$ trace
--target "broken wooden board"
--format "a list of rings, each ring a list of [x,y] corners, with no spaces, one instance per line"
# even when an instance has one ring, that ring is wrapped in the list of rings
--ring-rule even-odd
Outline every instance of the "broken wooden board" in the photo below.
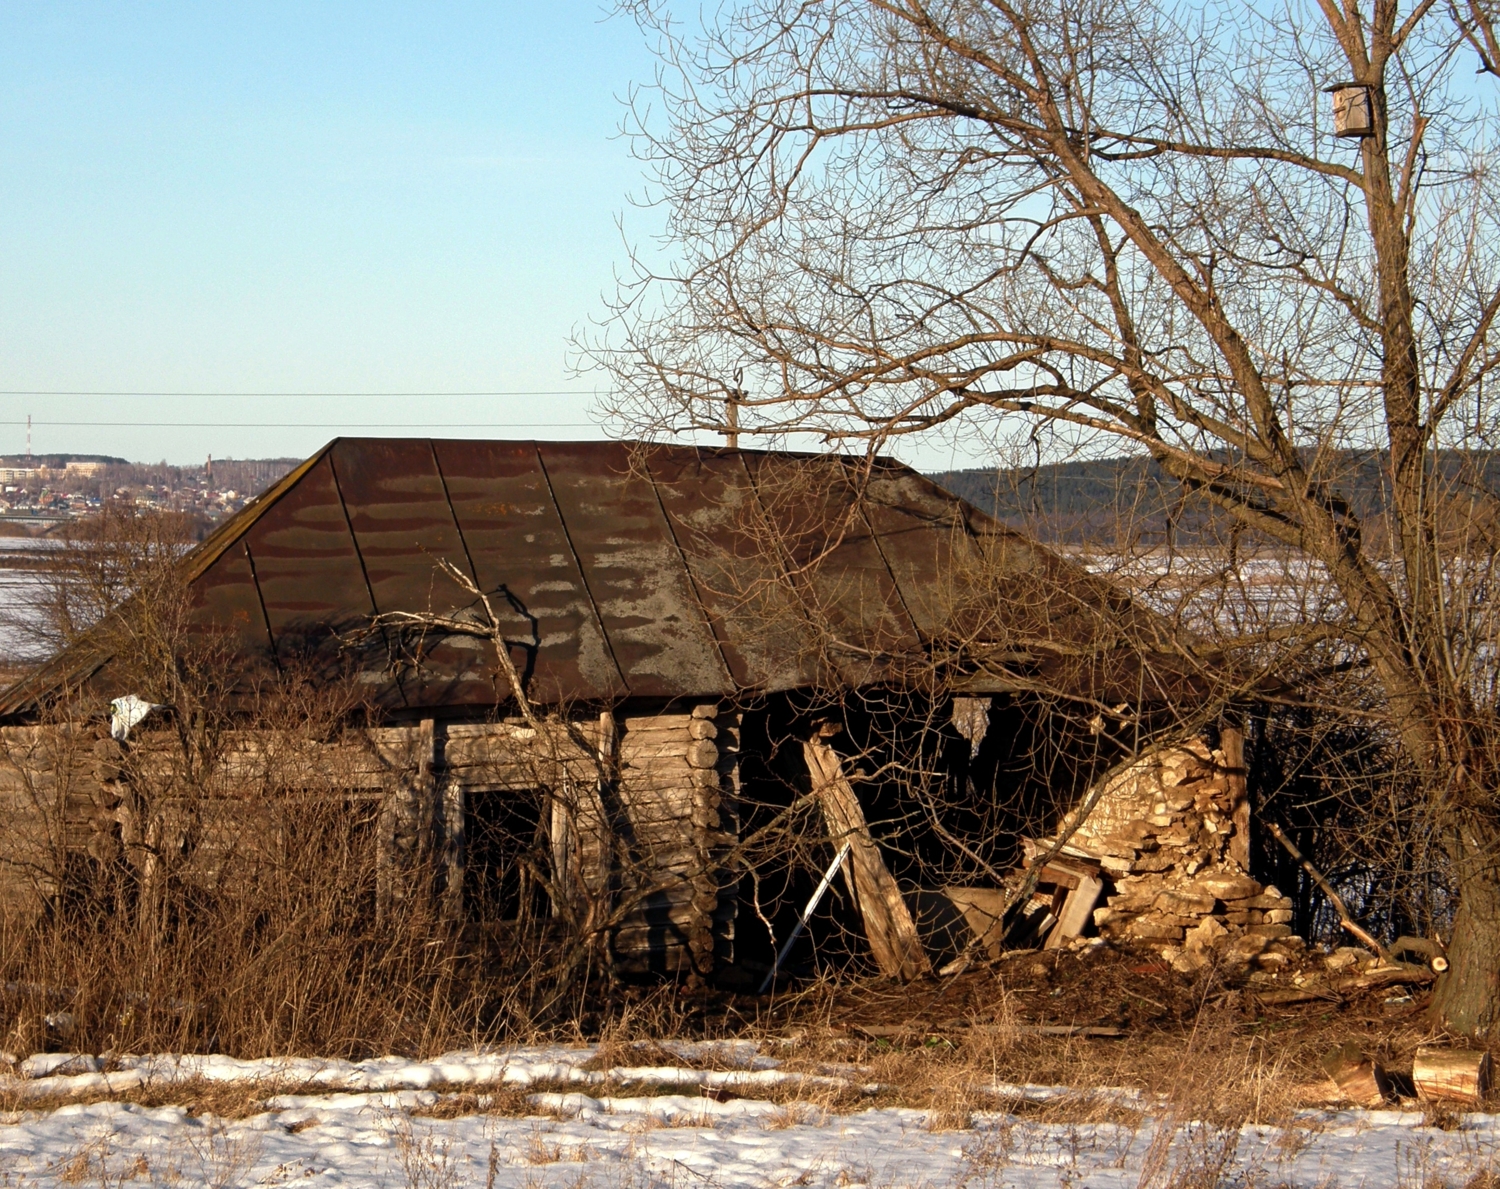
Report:
[[[1080,937],[1091,920],[1095,905],[1103,892],[1104,885],[1101,879],[1080,871],[1077,884],[1070,889],[1063,903],[1057,923],[1048,935],[1044,949],[1059,949],[1070,940]]]

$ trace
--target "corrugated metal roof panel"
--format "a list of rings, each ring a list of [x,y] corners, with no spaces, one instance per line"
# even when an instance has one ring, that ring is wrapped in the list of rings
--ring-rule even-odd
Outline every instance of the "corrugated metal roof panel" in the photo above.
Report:
[[[664,515],[653,484],[626,445],[617,443],[550,443],[539,448],[557,505],[617,661],[631,695],[673,697],[688,691],[704,694],[728,694],[734,688],[703,608],[696,597],[682,555]]]
[[[653,447],[642,453],[698,594],[733,679],[739,687],[774,691],[813,685],[819,678],[816,635],[804,621],[805,609],[793,596],[778,558],[766,554],[769,542],[763,510],[738,452]]]
[[[369,590],[327,453],[248,527],[245,538],[279,662],[285,666],[312,664],[321,668],[340,659],[341,648],[333,634],[356,630],[368,621],[374,610]],[[384,705],[401,705],[399,689],[379,687]],[[196,581],[206,581],[227,562],[222,554]]]
[[[480,588],[500,594],[492,603],[512,646],[512,660],[539,701],[550,703],[573,698],[602,701],[623,697],[627,692],[541,464],[535,442],[438,441],[433,444]]]
[[[1099,579],[1002,527],[898,463],[832,457],[631,444],[338,439],[217,531],[183,561],[203,629],[234,641],[240,664],[296,664],[309,652],[328,667],[361,668],[380,704],[392,708],[491,705],[509,695],[488,640],[429,631],[419,646],[404,632],[369,630],[375,612],[477,616],[477,600],[441,571],[440,560],[471,576],[492,601],[516,667],[535,702],[723,696],[737,691],[906,680],[937,656],[992,661],[975,686],[1044,681],[1095,694],[1133,689],[1152,697],[1143,648],[1158,660],[1175,647],[1161,622]],[[102,633],[65,652],[0,697],[0,714],[19,715],[64,685],[90,679],[111,697]],[[1192,676],[1187,663],[1173,667],[1161,697]]]

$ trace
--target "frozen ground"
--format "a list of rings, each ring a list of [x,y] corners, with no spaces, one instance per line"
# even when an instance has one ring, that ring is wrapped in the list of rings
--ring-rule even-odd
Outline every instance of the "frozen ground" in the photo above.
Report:
[[[685,1189],[690,1186],[933,1187],[1057,1186],[1061,1189],[1160,1186],[1334,1187],[1463,1185],[1494,1164],[1500,1144],[1500,1116],[1470,1115],[1453,1131],[1422,1127],[1420,1114],[1396,1112],[1307,1112],[1287,1129],[1249,1125],[1231,1131],[1147,1117],[1138,1125],[1045,1123],[1003,1110],[1006,1100],[1056,1098],[1058,1091],[1000,1086],[995,1110],[976,1113],[969,1127],[945,1131],[924,1110],[868,1109],[833,1115],[814,1105],[732,1097],[733,1081],[706,1082],[708,1074],[755,1075],[750,1087],[791,1079],[747,1045],[711,1050],[673,1045],[685,1067],[579,1069],[594,1053],[584,1048],[450,1055],[436,1062],[299,1063],[295,1065],[204,1059],[154,1059],[134,1085],[196,1077],[219,1081],[296,1079],[300,1093],[271,1094],[263,1112],[236,1121],[111,1101],[18,1112],[0,1121],[0,1186],[210,1186],[387,1186],[434,1189],[492,1186],[521,1189]],[[494,1113],[439,1118],[456,1088],[503,1084],[523,1088],[539,1082],[587,1084],[589,1091],[536,1091],[527,1098],[529,1116]],[[29,1083],[98,1091],[97,1073],[60,1075],[37,1063]],[[690,1093],[642,1094],[643,1086],[693,1087]],[[486,1103],[482,1093],[463,1101],[481,1113]],[[842,1074],[818,1075],[825,1086]]]

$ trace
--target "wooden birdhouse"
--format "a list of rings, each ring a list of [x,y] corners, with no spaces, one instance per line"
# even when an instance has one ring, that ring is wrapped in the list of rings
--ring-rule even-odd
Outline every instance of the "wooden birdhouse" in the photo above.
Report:
[[[1360,139],[1374,135],[1374,123],[1370,92],[1368,87],[1354,83],[1340,83],[1326,89],[1332,96],[1335,135],[1345,138]]]

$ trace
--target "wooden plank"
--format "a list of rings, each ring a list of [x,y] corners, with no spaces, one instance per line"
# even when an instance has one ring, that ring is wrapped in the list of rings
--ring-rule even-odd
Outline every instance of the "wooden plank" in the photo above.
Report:
[[[1044,948],[1049,949],[1060,948],[1066,941],[1079,937],[1091,919],[1094,908],[1103,890],[1103,881],[1088,874],[1081,874],[1077,885],[1070,889],[1064,901],[1058,922],[1050,932]]]
[[[805,760],[834,845],[851,843],[850,860],[856,896],[873,956],[884,975],[908,982],[931,971],[930,962],[923,950],[909,910],[874,841],[852,787],[844,773],[839,756],[820,734],[803,742]]]
[[[1220,746],[1224,755],[1233,829],[1228,845],[1228,856],[1241,870],[1250,871],[1251,811],[1244,751],[1244,734],[1239,728],[1224,727],[1220,733]]]

